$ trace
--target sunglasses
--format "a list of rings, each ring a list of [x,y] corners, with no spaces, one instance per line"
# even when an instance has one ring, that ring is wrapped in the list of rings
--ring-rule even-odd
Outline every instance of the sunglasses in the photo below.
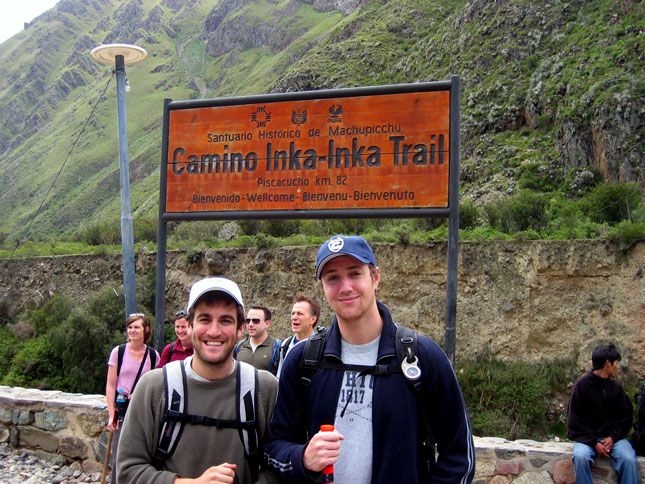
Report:
[[[254,324],[259,324],[261,320],[259,319],[261,318],[246,318],[246,323],[249,324],[253,323]]]

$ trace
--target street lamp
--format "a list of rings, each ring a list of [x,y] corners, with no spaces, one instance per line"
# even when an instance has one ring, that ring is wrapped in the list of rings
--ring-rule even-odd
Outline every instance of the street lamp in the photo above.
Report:
[[[126,316],[136,312],[137,308],[134,257],[133,226],[131,213],[130,194],[129,166],[127,146],[127,130],[125,94],[126,90],[125,65],[138,63],[144,60],[147,56],[146,50],[138,46],[126,44],[106,44],[95,47],[90,53],[93,59],[101,64],[116,65],[117,91],[117,114],[119,145],[120,173],[122,262],[124,282]]]

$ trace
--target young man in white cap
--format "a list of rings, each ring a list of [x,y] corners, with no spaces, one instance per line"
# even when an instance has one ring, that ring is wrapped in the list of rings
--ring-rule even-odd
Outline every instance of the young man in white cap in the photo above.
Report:
[[[187,310],[192,330],[193,356],[181,361],[172,362],[160,369],[148,373],[141,379],[125,420],[119,447],[119,481],[131,483],[174,483],[201,482],[249,484],[253,482],[276,482],[263,468],[263,443],[277,393],[277,381],[273,375],[234,360],[232,353],[245,319],[242,297],[238,285],[222,276],[199,280],[191,288]],[[254,384],[243,383],[249,374],[255,376]]]
[[[270,439],[266,446],[270,465],[278,471],[283,482],[320,482],[323,469],[332,465],[335,482],[358,484],[424,483],[428,482],[469,483],[474,477],[475,459],[469,419],[461,391],[450,361],[436,343],[424,336],[404,336],[397,328],[387,307],[376,300],[376,291],[382,277],[372,250],[363,237],[336,235],[322,245],[317,255],[316,273],[328,303],[335,314],[331,327],[327,332],[312,336],[305,344],[297,345],[283,365],[277,401],[270,428]],[[319,431],[324,424],[334,424],[335,430]],[[432,444],[437,444],[438,456],[435,462]],[[317,352],[310,351],[318,339]],[[396,355],[407,354],[410,358]]]

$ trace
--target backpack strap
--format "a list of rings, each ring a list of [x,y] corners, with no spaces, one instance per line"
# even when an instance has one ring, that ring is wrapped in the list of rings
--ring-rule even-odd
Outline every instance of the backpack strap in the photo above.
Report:
[[[251,365],[239,361],[236,368],[237,390],[236,406],[237,412],[237,420],[240,425],[238,431],[246,453],[249,462],[254,482],[258,475],[263,456],[260,450],[260,441],[258,421],[258,393],[259,389],[258,376],[258,370]]]
[[[322,330],[312,335],[305,343],[300,364],[300,376],[301,382],[305,388],[308,388],[311,382],[311,379],[318,368],[321,360],[326,340],[327,331]]]
[[[235,347],[234,345],[233,353],[233,357],[237,360],[237,356],[242,346],[247,339],[248,338],[245,338],[236,343]]]
[[[280,359],[283,361],[285,358],[289,347],[294,338],[294,335],[290,336],[284,340],[282,342],[280,349]]]
[[[269,367],[269,371],[275,375],[277,371],[278,366],[280,357],[280,351],[282,340],[278,338],[275,341],[273,346],[271,359]]]
[[[174,342],[170,344],[170,346],[168,354],[168,362],[172,361],[172,356],[174,352],[175,343]]]
[[[412,388],[415,393],[419,393],[423,386],[421,376],[421,371],[418,365],[417,348],[417,340],[418,336],[416,330],[401,326],[397,326],[395,338],[395,347],[397,355],[397,359],[400,364],[403,375],[408,383]]]
[[[423,388],[423,381],[421,378],[421,371],[418,365],[417,346],[418,333],[415,330],[401,326],[397,326],[395,338],[395,346],[397,355],[397,359],[401,365],[401,369],[404,377],[410,389],[414,395],[420,409],[420,417],[425,434],[425,437],[420,444],[424,458],[423,467],[424,472],[429,475],[433,466],[436,462],[436,446],[427,412],[428,406],[424,404],[422,392]]]
[[[118,350],[117,371],[117,378],[120,374],[120,371],[123,363],[125,351],[126,349],[126,343],[125,343],[118,345]]]
[[[156,468],[160,468],[162,463],[174,453],[182,433],[183,429],[183,423],[168,419],[168,414],[173,413],[185,414],[187,406],[187,389],[185,369],[183,361],[174,361],[163,366],[165,393],[165,406],[160,426],[159,441],[153,457],[153,461]]]
[[[154,348],[148,346],[147,348],[149,352],[150,356],[151,366],[151,370],[156,368],[157,360],[157,355],[155,350],[154,349]]]

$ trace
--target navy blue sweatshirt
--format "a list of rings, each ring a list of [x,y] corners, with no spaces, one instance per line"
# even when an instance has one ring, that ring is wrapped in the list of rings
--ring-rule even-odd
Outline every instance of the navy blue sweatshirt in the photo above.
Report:
[[[374,379],[373,402],[373,441],[365,445],[373,445],[372,484],[390,484],[394,482],[417,483],[470,483],[474,477],[475,457],[469,419],[461,391],[450,361],[435,342],[423,336],[418,336],[417,353],[424,382],[420,400],[401,374],[378,375]],[[294,347],[285,360],[280,380],[277,400],[269,431],[269,440],[266,447],[269,465],[278,471],[283,481],[297,483],[320,482],[321,474],[304,469],[303,454],[309,438],[317,432],[321,424],[333,423],[344,370],[319,368],[313,376],[308,390],[301,382],[299,367],[305,343]],[[396,327],[387,308],[378,302],[383,325],[376,364],[396,364],[395,336]],[[425,472],[424,457],[420,444],[424,437],[423,412],[427,416],[433,437],[437,444],[438,456],[429,475]],[[340,359],[341,339],[338,324],[334,318],[322,357]],[[423,402],[424,408],[419,408],[419,401]]]

